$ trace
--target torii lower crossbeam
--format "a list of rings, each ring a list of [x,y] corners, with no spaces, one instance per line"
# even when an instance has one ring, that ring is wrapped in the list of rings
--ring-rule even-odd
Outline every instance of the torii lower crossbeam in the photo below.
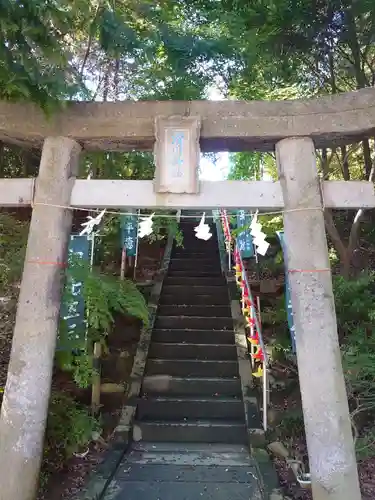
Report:
[[[112,209],[132,207],[148,209],[180,209],[187,208],[208,210],[223,207],[229,209],[243,208],[263,211],[268,210],[281,210],[285,207],[280,182],[262,181],[200,181],[200,194],[155,193],[153,181],[127,180],[75,180],[72,191],[70,206],[80,208],[105,208]],[[324,207],[340,209],[371,208],[375,207],[374,183],[363,181],[324,181],[322,185]],[[35,179],[0,179],[0,206],[5,207],[30,206],[33,202]]]

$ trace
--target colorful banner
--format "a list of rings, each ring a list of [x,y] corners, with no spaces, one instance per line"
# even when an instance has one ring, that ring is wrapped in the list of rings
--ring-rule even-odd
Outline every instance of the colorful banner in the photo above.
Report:
[[[82,282],[73,280],[70,282],[72,299],[67,303],[62,303],[60,316],[66,321],[68,337],[77,339],[86,333],[85,306],[84,299],[82,295]],[[68,266],[71,262],[71,258],[73,257],[81,259],[88,263],[90,258],[91,244],[91,240],[86,233],[85,235],[71,235],[68,250]]]
[[[132,257],[136,255],[137,247],[138,223],[138,215],[121,215],[121,240],[122,248],[126,250],[126,255]]]
[[[250,233],[250,229],[248,229],[243,231],[237,235],[237,246],[241,253],[242,258],[250,258],[255,255],[252,235]],[[241,228],[245,226],[249,227],[251,223],[251,217],[249,214],[245,214],[245,210],[237,210],[237,228]]]
[[[291,299],[289,280],[288,278],[287,257],[286,244],[283,231],[278,231],[277,234],[279,238],[283,253],[284,257],[285,279],[285,293],[287,316],[288,324],[291,336],[292,346],[293,352],[296,353],[295,330]]]

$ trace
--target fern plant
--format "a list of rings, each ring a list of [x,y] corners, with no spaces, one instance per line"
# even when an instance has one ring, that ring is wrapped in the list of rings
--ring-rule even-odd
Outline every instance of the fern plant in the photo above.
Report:
[[[105,343],[114,322],[114,313],[118,312],[135,317],[142,321],[144,327],[148,327],[149,319],[147,304],[142,294],[134,283],[128,280],[121,281],[115,278],[104,275],[95,270],[90,270],[89,266],[78,259],[72,260],[71,265],[67,272],[66,283],[77,282],[82,282],[82,293],[87,313],[87,327],[83,325],[73,331],[69,330],[67,320],[61,318],[58,339],[59,348],[56,353],[56,360],[60,369],[71,372],[74,380],[78,386],[84,388],[90,385],[93,373],[93,361],[91,349],[92,343],[98,341]],[[70,291],[72,286],[66,286],[63,299],[68,306],[75,298]]]

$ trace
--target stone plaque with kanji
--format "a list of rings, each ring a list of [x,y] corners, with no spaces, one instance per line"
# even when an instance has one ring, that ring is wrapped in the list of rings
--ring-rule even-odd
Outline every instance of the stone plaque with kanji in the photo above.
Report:
[[[155,121],[155,132],[156,140],[154,152],[156,168],[155,177],[155,191],[159,193],[185,193],[194,194],[199,192],[198,167],[199,169],[200,150],[199,141],[201,121],[199,117],[193,117],[174,116],[170,117],[157,117]]]

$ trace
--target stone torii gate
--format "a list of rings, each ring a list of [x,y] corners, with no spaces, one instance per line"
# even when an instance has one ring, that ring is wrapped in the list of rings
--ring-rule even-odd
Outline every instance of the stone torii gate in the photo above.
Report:
[[[33,210],[14,332],[12,351],[0,422],[0,461],[1,479],[0,500],[32,500],[35,494],[42,452],[60,307],[62,276],[73,212],[63,207],[108,208],[114,207],[232,209],[284,210],[285,237],[288,244],[288,269],[294,270],[289,277],[296,332],[297,355],[314,500],[360,500],[360,494],[347,398],[340,358],[334,302],[323,215],[324,208],[374,208],[375,204],[373,184],[368,182],[319,182],[314,149],[344,144],[375,135],[375,88],[310,101],[255,102],[220,101],[172,102],[73,103],[49,120],[35,107],[18,104],[0,103],[0,140],[23,146],[42,147],[42,155],[38,179],[0,179],[0,207],[33,206]],[[279,182],[248,182],[240,181],[198,182],[197,171],[199,147],[204,151],[276,150]],[[78,160],[82,150],[151,150],[156,139],[156,181],[76,180]],[[172,170],[169,161],[178,146],[184,169]]]

